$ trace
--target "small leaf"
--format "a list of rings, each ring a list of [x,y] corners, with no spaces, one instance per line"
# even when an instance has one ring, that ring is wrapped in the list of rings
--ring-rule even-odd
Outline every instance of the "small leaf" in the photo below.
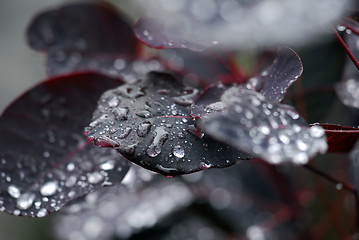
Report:
[[[264,96],[259,93],[239,87],[231,87],[222,96],[220,101],[214,100],[215,102],[204,107],[211,110],[213,104],[218,103],[222,103],[222,109],[207,111],[202,115],[200,125],[203,131],[214,138],[224,142],[238,149],[260,157],[271,163],[293,162],[299,164],[304,164],[317,153],[324,153],[327,148],[324,131],[320,126],[310,127],[302,120],[297,112],[290,106],[281,104],[267,100]],[[210,115],[210,117],[206,116],[206,112]]]
[[[196,121],[190,117],[190,106],[198,95],[199,89],[187,87],[176,81],[171,75],[160,73],[152,72],[136,84],[126,84],[104,93],[94,114],[93,121],[85,130],[87,137],[99,146],[108,147],[113,147],[127,158],[137,164],[146,168],[168,176],[189,173],[214,167],[226,167],[234,164],[238,160],[249,157],[233,149],[225,144],[220,143],[203,134],[196,125]]]
[[[3,113],[0,118],[0,210],[16,215],[35,217],[42,217],[61,208],[68,202],[95,190],[120,182],[129,168],[128,161],[111,149],[99,149],[88,143],[83,135],[83,128],[91,117],[92,110],[95,108],[97,99],[105,90],[120,85],[120,81],[92,73],[79,74],[50,79],[36,86],[24,94],[9,106]]]
[[[256,89],[269,100],[276,102],[281,102],[285,96],[286,93],[291,84],[297,80],[301,75],[303,71],[302,63],[298,55],[291,49],[287,47],[283,47],[278,50],[277,55],[272,65],[258,76],[259,88]]]
[[[359,128],[344,126],[337,125],[333,124],[319,124],[325,131],[329,148],[328,151],[331,152],[350,152],[359,138]]]
[[[29,44],[32,48],[42,51],[74,51],[110,54],[121,54],[134,55],[136,52],[137,41],[130,26],[123,19],[110,4],[101,2],[84,2],[82,3],[75,3],[69,4],[50,10],[45,11],[34,18],[27,29],[27,36]]]

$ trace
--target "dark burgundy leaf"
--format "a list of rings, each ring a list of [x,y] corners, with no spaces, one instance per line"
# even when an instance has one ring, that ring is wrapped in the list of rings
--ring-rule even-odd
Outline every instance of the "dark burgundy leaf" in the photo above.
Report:
[[[319,126],[323,127],[325,131],[329,148],[328,151],[333,152],[350,152],[359,138],[359,128],[344,126],[337,125],[333,124],[319,124]]]
[[[303,71],[302,63],[298,55],[291,49],[287,47],[283,47],[278,50],[277,55],[272,65],[258,76],[258,85],[254,87],[268,99],[275,102],[281,102],[285,96],[286,92],[290,85],[298,79],[301,75]]]
[[[98,145],[105,147],[113,147],[130,160],[146,168],[168,176],[189,173],[213,167],[226,167],[234,164],[239,159],[247,158],[247,156],[233,149],[225,144],[220,143],[204,135],[196,125],[195,121],[190,117],[190,106],[198,95],[199,89],[184,86],[170,75],[161,73],[152,72],[136,84],[127,84],[107,92],[102,96],[97,109],[94,114],[93,121],[86,129],[86,135]]]
[[[201,97],[207,101],[199,99],[199,103],[203,102],[208,104],[207,106],[199,105],[199,109],[193,108],[193,114],[197,114],[201,117],[200,125],[203,131],[216,139],[224,142],[238,149],[260,157],[271,163],[293,162],[300,164],[307,163],[309,159],[319,152],[324,153],[327,148],[324,131],[321,127],[317,126],[310,127],[302,120],[297,112],[290,106],[281,104],[268,100],[261,94],[241,87],[232,87],[225,91],[220,100],[214,98],[211,103],[211,95],[217,95],[212,93],[208,98],[205,92]],[[223,87],[215,86],[215,91],[220,92],[224,90]],[[209,94],[214,91],[208,90]]]
[[[84,2],[82,3],[75,3],[69,4],[50,10],[45,11],[34,18],[27,29],[27,36],[29,44],[33,49],[44,51],[71,51],[90,52],[108,54],[123,54],[134,55],[136,52],[137,41],[130,26],[118,14],[114,8],[110,4],[102,2]]]
[[[111,185],[120,182],[128,170],[129,166],[126,160],[116,152],[109,149],[99,149],[88,142],[82,131],[91,118],[92,111],[95,109],[97,100],[104,91],[119,85],[120,81],[92,73],[65,76],[48,80],[36,86],[27,92],[10,105],[3,113],[0,118],[0,170],[1,174],[0,199],[1,210],[11,214],[35,217],[42,217],[51,212],[58,210],[69,201],[107,185]]]
[[[185,36],[183,34],[188,26],[181,21],[177,22],[167,21],[165,22],[157,19],[151,18],[141,18],[135,25],[135,33],[137,37],[141,42],[150,47],[158,49],[177,48],[187,48],[193,51],[202,51],[207,48],[216,45],[216,42],[210,41],[206,41],[198,39],[195,40]],[[169,28],[168,23],[173,23]]]

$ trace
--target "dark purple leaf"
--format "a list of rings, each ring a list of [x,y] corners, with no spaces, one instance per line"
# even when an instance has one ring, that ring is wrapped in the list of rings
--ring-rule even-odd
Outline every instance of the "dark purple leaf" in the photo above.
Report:
[[[291,84],[297,80],[301,75],[303,71],[302,63],[298,55],[291,49],[287,47],[283,47],[278,50],[277,55],[272,65],[267,69],[257,76],[258,84],[255,88],[258,91],[268,99],[275,102],[281,102],[285,96],[286,93]]]
[[[350,152],[359,138],[359,128],[353,127],[343,126],[332,124],[319,124],[319,126],[323,127],[325,131],[327,138],[327,142],[329,147],[328,151],[331,152]]]
[[[92,73],[71,75],[50,79],[36,86],[24,94],[9,106],[0,117],[0,183],[0,209],[11,214],[34,217],[42,217],[53,211],[57,211],[69,201],[105,186],[120,182],[128,170],[129,166],[126,160],[115,151],[108,149],[100,149],[89,143],[83,133],[84,128],[91,118],[92,111],[95,109],[97,100],[104,91],[119,85],[120,81]]]
[[[101,2],[84,2],[82,3],[75,3],[69,4],[50,10],[45,11],[34,18],[27,29],[27,36],[29,44],[34,49],[48,52],[53,51],[72,51],[87,52],[107,54],[119,54],[136,55],[137,41],[132,31],[132,29],[123,19],[110,4]]]
[[[86,136],[96,144],[105,147],[113,147],[131,161],[146,168],[168,176],[189,173],[214,167],[226,167],[234,164],[238,160],[248,157],[226,145],[218,142],[204,135],[196,125],[196,121],[190,117],[190,106],[198,95],[199,89],[184,86],[170,75],[161,73],[151,72],[136,84],[126,84],[107,92],[102,96],[97,109],[94,114],[93,121],[86,129]]]
[[[260,157],[271,163],[293,162],[300,164],[307,163],[309,159],[318,153],[324,153],[327,148],[324,130],[318,126],[311,127],[302,120],[297,112],[290,106],[267,100],[264,96],[259,93],[239,87],[232,87],[225,91],[220,100],[214,98],[210,101],[211,97],[206,95],[206,91],[201,97],[207,101],[199,99],[199,103],[203,102],[208,104],[207,106],[201,105],[203,109],[201,111],[193,107],[193,114],[200,114],[201,121],[200,125],[203,131],[217,140],[222,141],[238,149]],[[214,91],[221,92],[223,89],[219,86],[215,86],[215,91],[208,90],[209,94]]]

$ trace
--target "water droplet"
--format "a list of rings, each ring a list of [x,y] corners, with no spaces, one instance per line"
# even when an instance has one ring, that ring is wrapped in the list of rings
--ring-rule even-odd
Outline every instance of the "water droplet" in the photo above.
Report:
[[[180,145],[176,145],[176,147],[175,145],[172,151],[173,155],[178,158],[183,158],[185,155],[184,147],[183,149]]]
[[[75,169],[75,165],[72,163],[68,163],[66,168],[68,172],[69,171],[73,171]]]
[[[217,111],[222,111],[224,108],[224,106],[222,102],[217,102],[213,103],[205,107],[206,112],[207,111],[212,111],[210,110]]]
[[[77,177],[73,175],[69,177],[68,177],[65,182],[65,186],[67,187],[71,187],[74,186],[77,180]]]
[[[119,137],[117,138],[123,139],[127,137],[130,133],[132,129],[131,127],[125,127],[125,129],[120,129],[122,130],[120,134],[116,136]]]
[[[312,126],[310,129],[310,135],[315,138],[320,138],[324,136],[325,135],[325,131],[322,127],[318,126]]]
[[[22,210],[26,210],[31,207],[35,199],[35,194],[31,193],[24,193],[26,194],[22,194],[17,200],[17,207]]]
[[[118,106],[120,102],[117,97],[113,97],[108,103],[109,106],[113,108]]]
[[[111,112],[115,114],[115,119],[118,120],[126,120],[127,118],[127,114],[128,116],[129,109],[125,107],[117,107],[119,108],[114,108]]]
[[[46,150],[43,154],[44,158],[49,158],[50,157],[50,153],[47,151]]]
[[[338,31],[342,31],[346,30],[346,27],[341,25],[340,24],[337,28]]]
[[[152,113],[146,110],[142,110],[144,111],[137,112],[136,115],[143,118],[149,118],[153,116]]]
[[[44,196],[51,196],[55,194],[58,188],[58,182],[56,181],[52,181],[45,183],[40,189],[40,193]]]
[[[104,179],[104,177],[101,173],[97,172],[91,172],[93,173],[88,173],[87,176],[88,178],[88,182],[92,184],[96,184],[100,182]]]
[[[150,130],[151,124],[150,122],[145,122],[139,125],[137,130],[137,134],[139,137],[143,137],[148,134],[149,130]]]
[[[336,189],[338,190],[342,190],[343,188],[343,184],[342,183],[338,183],[337,185],[336,183]]]
[[[205,162],[201,162],[199,165],[199,168],[203,170],[206,170],[212,167],[212,165]]]
[[[113,160],[108,160],[106,161],[102,163],[101,162],[100,169],[101,169],[105,171],[111,170],[113,169],[115,165],[115,161]]]
[[[165,127],[157,127],[155,130],[155,136],[153,139],[151,144],[146,151],[147,155],[151,157],[155,157],[159,155],[161,152],[163,143],[168,139],[168,133],[165,129]]]
[[[10,195],[11,196],[14,198],[18,198],[20,195],[20,189],[13,185],[10,185],[8,188],[8,192]]]
[[[121,59],[116,59],[118,60],[115,60],[114,64],[114,68],[120,71],[124,69],[126,67],[126,63],[125,60]]]
[[[40,218],[41,217],[43,217],[47,215],[47,210],[43,208],[38,211],[36,216]]]
[[[185,94],[181,96],[172,97],[172,100],[176,103],[184,106],[188,106],[192,104],[197,95],[198,91],[197,89],[187,89],[186,91],[185,89]]]

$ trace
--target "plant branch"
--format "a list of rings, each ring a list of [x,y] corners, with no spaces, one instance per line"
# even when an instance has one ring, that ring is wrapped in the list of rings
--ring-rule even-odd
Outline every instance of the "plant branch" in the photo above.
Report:
[[[303,166],[303,167],[312,172],[322,177],[335,184],[336,185],[340,184],[341,185],[343,189],[345,189],[355,195],[356,194],[354,189],[352,185],[339,180],[318,169],[308,164],[304,165]]]
[[[343,39],[340,35],[334,28],[333,26],[333,30],[339,42],[349,57],[357,68],[359,71],[359,62],[356,58],[352,53],[348,46],[346,44]]]

